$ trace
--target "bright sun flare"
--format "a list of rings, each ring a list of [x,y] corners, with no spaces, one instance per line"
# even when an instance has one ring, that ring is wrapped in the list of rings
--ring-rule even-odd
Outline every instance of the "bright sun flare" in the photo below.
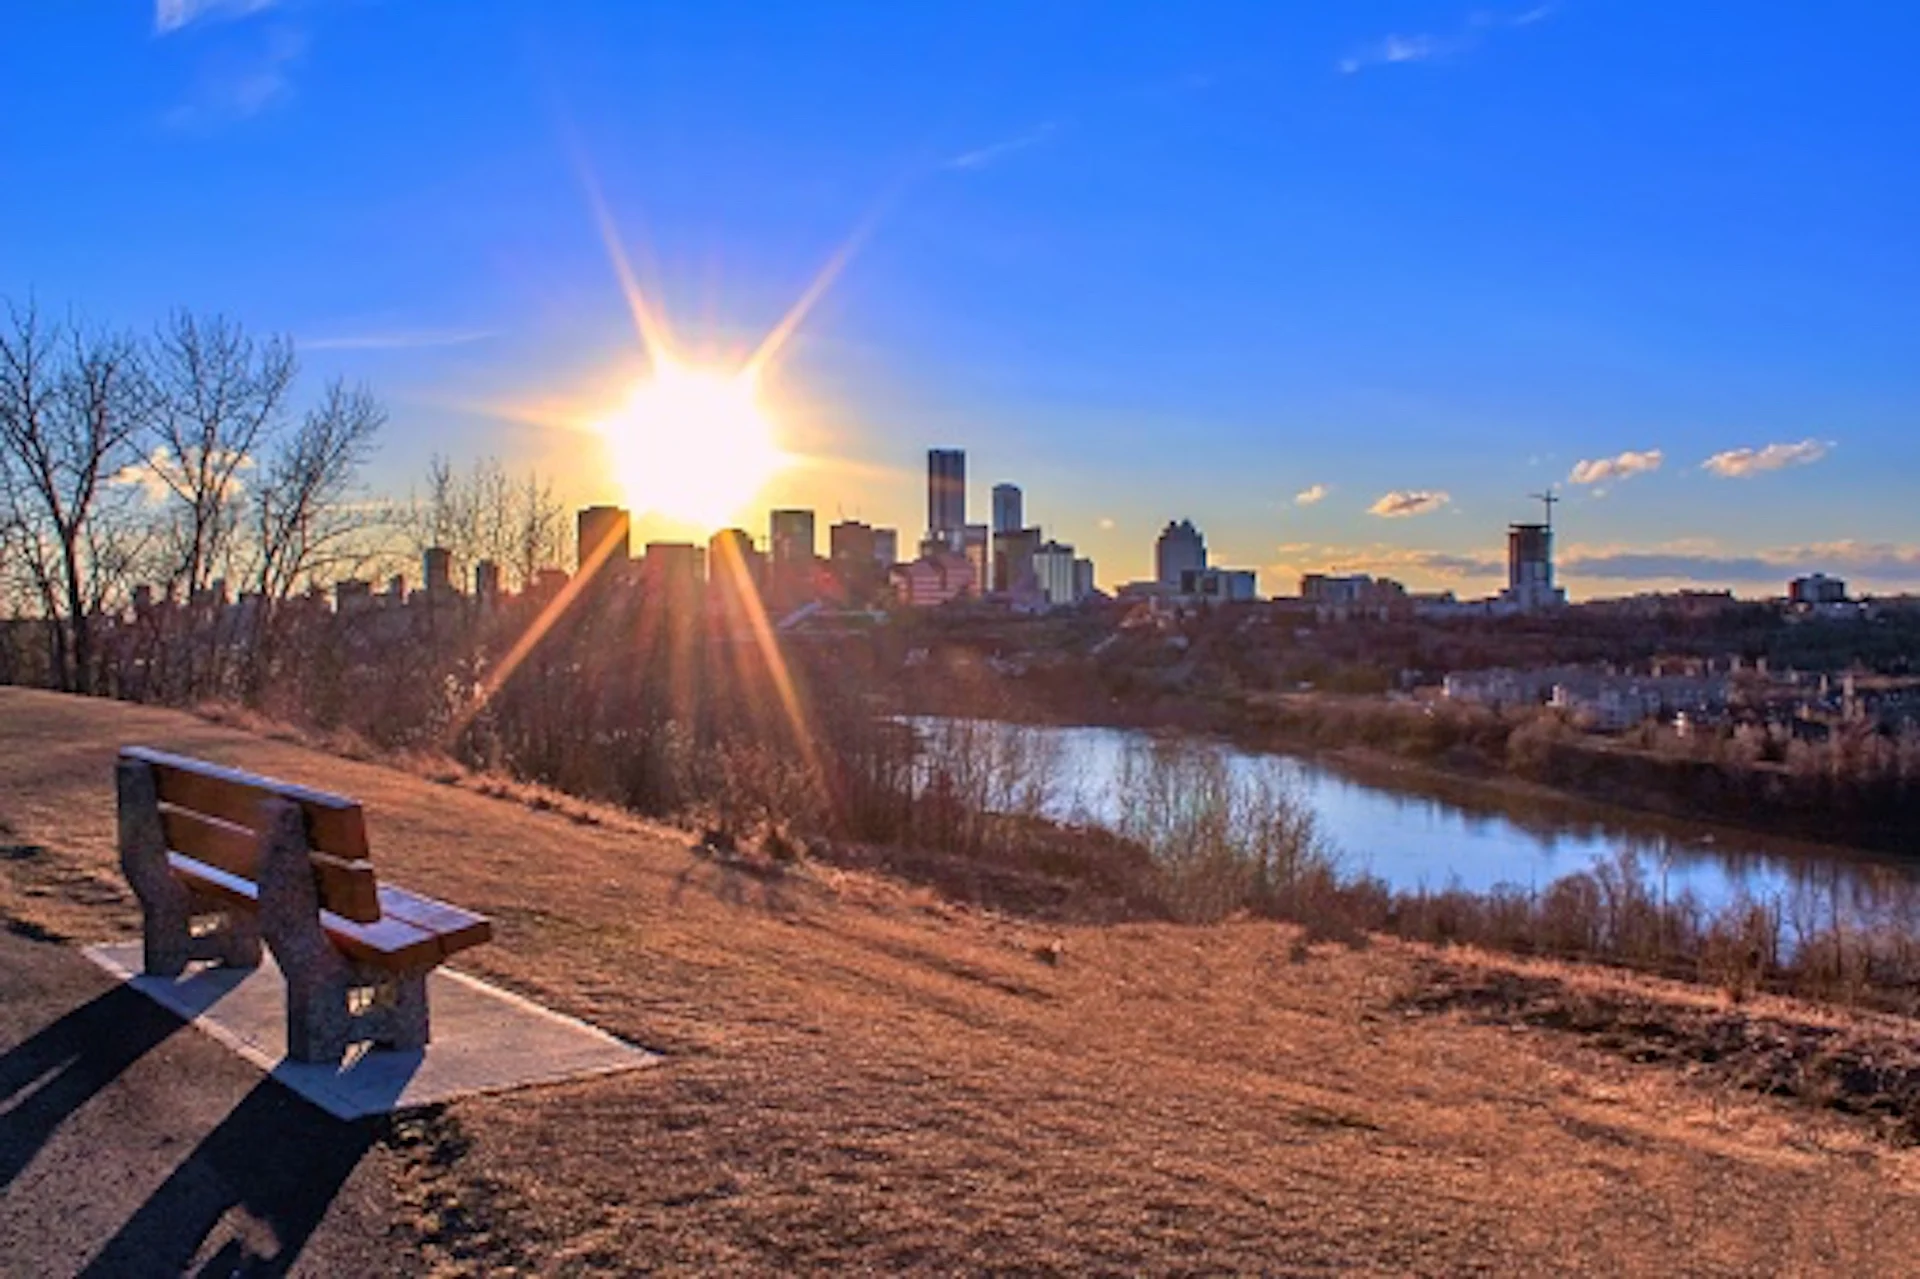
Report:
[[[651,376],[635,387],[622,407],[600,424],[615,477],[635,515],[654,513],[712,528],[723,525],[752,500],[785,463],[770,421],[758,401],[756,380],[749,375],[688,367],[659,359]]]

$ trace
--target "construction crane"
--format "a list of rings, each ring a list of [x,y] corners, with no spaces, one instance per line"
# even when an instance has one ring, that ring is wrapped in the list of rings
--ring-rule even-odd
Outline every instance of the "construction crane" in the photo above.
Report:
[[[1545,527],[1551,532],[1554,505],[1563,501],[1549,488],[1545,493],[1528,494],[1531,498],[1542,501],[1545,506]]]

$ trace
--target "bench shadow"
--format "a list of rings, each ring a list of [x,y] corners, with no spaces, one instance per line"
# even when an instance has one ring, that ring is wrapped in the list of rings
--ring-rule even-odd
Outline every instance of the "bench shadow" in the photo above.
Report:
[[[82,1274],[90,1276],[169,1274],[275,1276],[288,1274],[349,1178],[386,1128],[384,1118],[340,1121],[270,1078],[262,1080],[196,1148],[89,1262]]]
[[[187,1023],[128,985],[118,985],[70,1011],[0,1057],[0,1190],[11,1184],[69,1117]]]

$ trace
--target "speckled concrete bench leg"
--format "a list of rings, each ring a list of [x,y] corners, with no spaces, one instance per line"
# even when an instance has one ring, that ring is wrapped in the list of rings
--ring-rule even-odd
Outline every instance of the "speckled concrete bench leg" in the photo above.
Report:
[[[167,859],[167,846],[152,769],[141,762],[124,760],[117,763],[116,778],[120,864],[143,910],[144,971],[153,976],[178,977],[192,960],[212,960],[234,967],[257,967],[262,957],[260,924],[257,915],[194,893],[172,875]],[[196,931],[195,919],[204,921]]]

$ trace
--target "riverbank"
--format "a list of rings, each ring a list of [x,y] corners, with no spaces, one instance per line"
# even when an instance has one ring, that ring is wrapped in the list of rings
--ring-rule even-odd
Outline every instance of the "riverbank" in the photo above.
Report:
[[[115,865],[110,758],[119,743],[143,741],[353,794],[367,804],[375,859],[399,881],[493,915],[498,940],[462,957],[479,974],[663,1053],[654,1071],[456,1103],[353,1138],[301,1146],[329,1162],[289,1212],[254,1176],[278,1101],[233,1111],[175,1058],[141,1059],[116,1076],[82,1056],[69,1077],[11,1073],[43,1144],[0,1147],[19,1166],[0,1210],[0,1245],[73,1271],[134,1215],[169,1232],[163,1255],[253,1257],[280,1271],[321,1267],[371,1230],[427,1271],[838,1270],[1452,1273],[1897,1272],[1920,1242],[1920,1152],[1906,1144],[1914,1022],[1756,994],[1738,1005],[1719,993],[1582,966],[1377,940],[1340,944],[1284,923],[1041,925],[886,877],[808,861],[777,868],[695,854],[680,831],[450,773],[437,781],[164,710],[0,689],[0,914],[23,944],[8,951],[7,981],[71,958],[66,942],[127,934],[136,914]],[[53,1170],[103,1156],[86,1142],[100,1113],[156,1138],[118,1168],[126,1186],[87,1201]],[[0,1060],[18,1062],[22,1038],[58,1007],[6,999]],[[193,1104],[159,1111],[146,1090],[162,1069]]]

